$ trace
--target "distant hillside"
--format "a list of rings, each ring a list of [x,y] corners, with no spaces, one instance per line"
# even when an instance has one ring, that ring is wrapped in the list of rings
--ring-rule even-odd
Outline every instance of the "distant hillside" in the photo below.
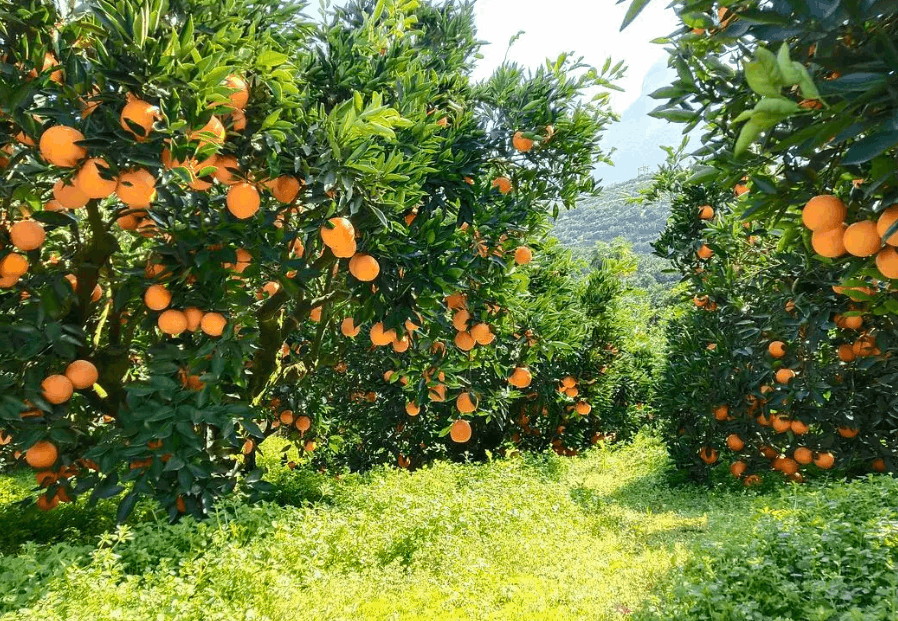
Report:
[[[643,255],[652,254],[650,242],[654,241],[665,226],[669,213],[669,205],[666,201],[652,204],[630,203],[627,199],[638,197],[640,189],[648,187],[650,181],[642,179],[606,186],[599,197],[584,199],[577,208],[559,214],[552,233],[563,245],[570,248],[591,249],[599,241],[610,242],[616,238],[623,237],[632,243],[634,252]]]

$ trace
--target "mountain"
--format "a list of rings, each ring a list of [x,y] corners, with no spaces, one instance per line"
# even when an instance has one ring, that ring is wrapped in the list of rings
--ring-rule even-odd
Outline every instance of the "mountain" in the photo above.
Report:
[[[646,177],[606,186],[598,197],[583,198],[576,208],[559,214],[552,233],[565,247],[590,250],[600,241],[609,242],[619,237],[628,240],[637,254],[648,255],[652,253],[650,242],[654,241],[665,226],[670,211],[669,204],[663,201],[647,205],[633,200],[639,197],[639,191],[649,186],[650,182]]]
[[[603,135],[602,142],[607,149],[614,148],[611,158],[614,163],[613,167],[601,163],[593,173],[605,183],[620,183],[639,176],[641,167],[648,167],[648,173],[654,172],[655,168],[665,160],[666,154],[659,146],[678,146],[682,140],[682,126],[648,116],[649,112],[662,102],[651,99],[648,95],[661,87],[669,85],[676,77],[675,71],[667,67],[667,59],[661,59],[644,76],[640,97],[622,113],[620,121],[611,125]]]

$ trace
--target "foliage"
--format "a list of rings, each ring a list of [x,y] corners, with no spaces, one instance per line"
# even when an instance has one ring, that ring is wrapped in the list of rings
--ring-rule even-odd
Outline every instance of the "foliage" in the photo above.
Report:
[[[42,503],[88,495],[91,502],[123,494],[118,519],[124,519],[144,494],[158,499],[173,520],[184,511],[200,516],[241,480],[257,493],[268,489],[254,463],[257,443],[276,431],[281,411],[266,407],[279,389],[302,401],[301,388],[337,363],[351,342],[339,329],[345,318],[368,333],[376,325],[391,333],[396,365],[417,376],[437,365],[452,388],[471,387],[463,373],[475,367],[492,381],[509,376],[513,366],[483,366],[454,353],[445,360],[433,344],[453,338],[445,297],[463,293],[474,321],[503,321],[507,301],[519,290],[514,251],[542,235],[549,215],[597,189],[589,171],[602,157],[600,131],[612,118],[606,99],[622,65],[594,69],[566,55],[531,72],[509,63],[480,85],[469,79],[478,47],[470,3],[354,2],[328,12],[321,24],[307,23],[299,5],[267,0],[250,4],[220,0],[125,0],[84,2],[62,16],[50,0],[0,1],[0,146],[7,156],[2,163],[3,279],[0,295],[0,414],[4,460],[13,461],[45,439],[60,449]],[[99,379],[60,403],[41,384],[77,359],[97,366]],[[69,148],[105,162],[97,168],[49,155],[37,145],[51,127],[62,125],[84,132]],[[44,227],[47,241],[33,249],[12,245],[11,225],[30,218]],[[59,209],[54,184],[72,179],[76,188],[94,197],[83,208]],[[346,271],[349,256],[377,262],[373,282]],[[169,289],[171,308],[160,314],[162,304],[142,299],[152,284]],[[527,363],[519,343],[502,343],[501,364]],[[133,183],[123,173],[137,174],[148,195],[122,204]],[[199,330],[183,330],[190,307],[210,322]],[[505,392],[470,416],[476,420],[502,409]],[[406,398],[425,396],[437,379],[408,386]],[[533,149],[516,149],[512,136],[520,130]],[[12,269],[26,258],[31,267],[23,275]],[[337,217],[347,218],[339,232],[329,230]],[[125,111],[143,101],[145,116]]]

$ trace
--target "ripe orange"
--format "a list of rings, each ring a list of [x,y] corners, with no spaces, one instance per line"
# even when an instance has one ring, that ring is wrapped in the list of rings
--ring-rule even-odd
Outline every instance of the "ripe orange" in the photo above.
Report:
[[[456,406],[460,413],[473,413],[477,408],[477,400],[471,393],[466,391],[459,394],[456,400]]]
[[[796,419],[791,421],[791,431],[796,435],[803,435],[808,433],[809,429],[808,425],[802,421]]]
[[[508,380],[511,385],[520,388],[524,388],[530,385],[532,380],[532,375],[528,368],[522,367],[516,367]]]
[[[862,257],[867,257],[876,253],[882,245],[882,241],[877,231],[876,223],[872,221],[860,221],[852,224],[845,230],[843,240],[844,245],[847,252],[855,256]]]
[[[157,284],[149,286],[144,295],[144,300],[147,307],[152,310],[160,311],[166,308],[171,304],[172,296],[170,292],[166,289],[164,285]]]
[[[812,234],[811,242],[814,250],[819,255],[830,258],[837,258],[845,254],[846,250],[844,242],[844,234],[847,228],[844,223],[838,225],[832,229],[816,231]]]
[[[51,468],[56,462],[59,456],[58,448],[52,443],[43,439],[31,446],[25,453],[25,461],[31,467],[38,470],[45,470]]]
[[[696,253],[699,258],[706,260],[713,256],[713,250],[706,245],[707,244],[703,244]]]
[[[877,221],[877,234],[883,239],[888,232],[888,229],[898,221],[898,205],[892,205],[883,211]],[[889,238],[885,240],[885,243],[894,246],[898,246],[898,232],[892,234]]]
[[[265,184],[272,193],[276,200],[283,204],[288,204],[293,203],[300,191],[301,187],[300,181],[295,177],[287,175],[281,175],[275,179],[266,182]]]
[[[531,249],[525,246],[519,246],[515,251],[514,258],[515,262],[519,265],[526,265],[532,261],[533,255]]]
[[[813,459],[812,451],[806,447],[801,446],[795,449],[793,453],[793,458],[798,464],[807,465],[811,463]]]
[[[469,351],[475,347],[475,341],[469,332],[462,331],[458,331],[454,339],[454,342],[457,347],[463,351]]]
[[[579,390],[575,387],[565,388],[564,392],[568,397],[573,398],[577,397],[579,394]]]
[[[768,351],[772,357],[779,359],[785,356],[786,352],[785,344],[781,341],[772,341],[768,347]]]
[[[762,479],[756,474],[746,476],[744,480],[744,485],[747,487],[751,487],[759,485],[762,483]]]
[[[50,375],[41,382],[42,396],[51,404],[58,405],[67,402],[72,396],[74,389],[72,382],[64,375]]]
[[[206,312],[201,319],[200,327],[205,334],[215,337],[220,336],[223,332],[227,324],[227,320],[220,313],[214,312]]]
[[[736,434],[731,434],[727,437],[726,442],[728,448],[734,451],[741,451],[745,445],[743,440]]]
[[[807,202],[802,212],[802,223],[813,232],[830,230],[844,223],[847,214],[847,209],[844,203],[837,197],[830,195],[820,195],[814,197]]]
[[[847,343],[839,344],[837,351],[839,359],[845,362],[851,362],[855,360],[856,356],[853,350],[852,345]]]
[[[171,335],[179,335],[187,329],[188,323],[186,316],[182,311],[170,309],[161,313],[156,321],[159,328],[163,333]]]
[[[562,379],[561,384],[566,388],[571,388],[577,385],[577,380],[573,376],[569,375]]]
[[[310,310],[310,320],[314,322],[320,322],[322,316],[323,306],[318,306]]]
[[[430,400],[434,402],[441,402],[445,401],[446,397],[446,384],[438,384],[428,389],[428,395]]]
[[[237,75],[232,75],[227,77],[224,84],[233,91],[227,96],[234,110],[242,110],[247,106],[250,95],[246,80]]]
[[[157,195],[155,190],[156,180],[154,176],[144,169],[138,169],[122,174],[119,179],[116,188],[116,193],[120,201],[131,208],[148,208]]]
[[[876,266],[884,277],[890,279],[898,279],[898,251],[891,245],[883,248],[877,253],[875,261]]]
[[[209,144],[221,145],[225,141],[227,133],[224,126],[218,118],[213,115],[201,129],[189,132],[187,136],[189,141],[199,141],[199,149]]]
[[[500,176],[495,178],[492,182],[492,187],[497,188],[503,194],[509,194],[512,190],[512,184],[510,179],[504,176]]]
[[[851,428],[842,426],[844,427],[838,427],[837,431],[839,435],[845,438],[853,438],[857,436],[859,432],[859,428]]]
[[[728,405],[723,404],[716,407],[713,411],[714,418],[719,421],[727,420],[729,416],[729,410]]]
[[[799,468],[798,463],[794,460],[790,458],[782,458],[779,462],[777,469],[787,475],[793,475],[797,473]]]
[[[818,454],[814,460],[814,464],[818,467],[822,469],[828,469],[832,468],[835,462],[835,459],[832,453],[828,452],[823,452]]]
[[[15,253],[11,253],[0,259],[0,276],[6,279],[19,278],[28,271],[29,263],[25,256]]]
[[[109,196],[116,190],[117,182],[107,164],[102,158],[95,157],[86,160],[74,176],[73,183],[84,195],[91,199],[103,199]]]
[[[859,330],[863,325],[864,320],[862,316],[858,315],[854,315],[842,318],[841,327],[852,330]]]
[[[9,231],[10,239],[13,245],[20,250],[25,251],[29,251],[37,249],[44,243],[46,236],[42,225],[34,220],[29,219],[16,222],[11,226]]]
[[[199,309],[195,307],[189,307],[184,310],[184,314],[187,321],[187,330],[194,332],[200,329],[201,321],[204,313]]]
[[[40,154],[47,162],[55,166],[71,168],[76,166],[87,154],[87,149],[74,143],[85,140],[85,136],[80,131],[66,126],[58,125],[49,128],[42,134],[39,143]]]
[[[370,339],[373,345],[378,346],[383,346],[390,345],[397,336],[394,329],[384,330],[383,322],[377,322],[371,327],[369,334]]]
[[[395,338],[391,341],[394,352],[399,353],[403,353],[409,349],[411,342],[407,334],[399,338]]]
[[[153,123],[159,116],[159,109],[151,104],[145,101],[137,99],[133,99],[123,107],[120,117],[120,123],[123,128],[137,138],[138,142],[143,142],[149,135],[152,130]]]
[[[319,229],[322,240],[326,246],[328,246],[336,257],[343,258],[348,258],[354,255],[356,250],[355,235],[355,230],[348,218],[340,217],[333,217],[327,223]]]
[[[260,196],[255,187],[248,183],[242,181],[230,186],[228,191],[226,200],[228,211],[238,219],[246,219],[251,217],[259,210],[260,204]]]
[[[456,443],[466,443],[472,438],[472,430],[469,422],[462,419],[458,419],[451,424],[449,437]]]
[[[885,461],[881,458],[875,458],[871,464],[872,471],[873,470],[881,473],[886,471],[886,466]]]
[[[789,384],[796,374],[794,370],[785,368],[781,368],[776,372],[775,377],[776,381],[781,384]]]
[[[576,412],[581,415],[585,416],[591,412],[591,405],[585,401],[581,401],[576,403],[574,407]]]
[[[785,433],[791,429],[791,420],[787,418],[776,415],[771,415],[771,425],[777,433]]]
[[[487,345],[493,342],[495,335],[493,334],[489,325],[482,322],[471,327],[470,332],[471,336],[474,338],[475,342],[481,345]]]
[[[241,181],[239,163],[236,157],[229,155],[219,155],[215,160],[216,170],[214,174],[215,178],[224,185],[233,185]]]
[[[62,206],[67,209],[76,209],[85,207],[90,199],[86,194],[74,185],[66,184],[62,179],[58,179],[54,185],[53,190],[54,199]]]
[[[95,365],[86,360],[75,360],[66,367],[65,374],[75,389],[80,390],[89,388],[95,384],[98,380],[98,371]]]
[[[302,415],[297,418],[295,424],[296,428],[301,432],[308,431],[311,427],[311,420],[309,416]]]
[[[878,351],[875,338],[868,335],[864,335],[857,339],[852,346],[852,350],[855,356],[864,357],[875,355]]]
[[[523,136],[523,132],[517,131],[514,135],[512,141],[514,148],[520,152],[528,152],[532,149],[534,145],[534,141],[530,139]]]
[[[351,338],[355,338],[359,334],[360,328],[354,325],[354,319],[351,317],[346,317],[341,323],[341,333],[345,336]]]
[[[466,309],[466,296],[461,293],[455,293],[445,297],[445,302],[447,306],[450,310],[459,310]]]
[[[709,205],[705,205],[699,208],[699,218],[703,220],[709,220],[713,218],[715,212],[713,208]]]
[[[701,460],[709,465],[714,463],[718,460],[719,452],[718,450],[710,447],[705,446],[701,450],[699,454]]]
[[[729,470],[732,476],[736,478],[741,478],[747,468],[747,464],[741,460],[737,460],[731,464]]]
[[[361,253],[357,253],[349,260],[349,270],[352,275],[359,280],[365,282],[373,281],[378,275],[380,271],[380,267],[378,262],[372,255]]]

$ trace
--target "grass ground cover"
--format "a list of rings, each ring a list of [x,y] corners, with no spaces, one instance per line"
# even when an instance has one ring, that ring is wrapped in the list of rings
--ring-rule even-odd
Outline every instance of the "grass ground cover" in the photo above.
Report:
[[[855,578],[874,580],[869,600],[887,583],[889,557],[894,577],[898,516],[893,514],[891,531],[883,512],[896,505],[897,486],[890,479],[847,485],[794,488],[767,495],[692,487],[671,488],[665,483],[666,453],[659,441],[641,434],[632,445],[596,450],[579,459],[534,456],[474,465],[439,464],[416,472],[381,470],[337,479],[273,466],[279,502],[250,506],[236,499],[227,501],[210,521],[169,525],[148,506],[140,508],[130,524],[112,529],[112,506],[89,511],[69,507],[56,518],[24,511],[11,502],[31,484],[20,476],[0,479],[3,522],[20,535],[18,543],[5,534],[0,562],[0,618],[5,620],[198,619],[208,620],[291,619],[452,619],[619,619],[630,615],[687,618],[763,618],[739,615],[739,598],[728,591],[741,565],[734,560],[742,553],[742,590],[751,589],[751,568],[758,568],[757,586],[775,595],[802,584],[819,594],[829,589],[863,598]],[[869,500],[859,506],[860,524],[881,523],[869,539],[856,526],[827,533],[822,517],[857,503],[859,493]],[[775,569],[772,564],[790,561],[778,545],[784,531],[807,552],[801,581],[790,567]],[[825,564],[813,560],[839,546],[820,536],[847,536],[855,553]],[[861,573],[843,569],[841,583],[830,573],[834,562],[861,563],[864,559],[881,567]],[[783,604],[780,618],[842,618],[789,616],[799,592]],[[756,604],[758,615],[765,611],[766,600]],[[20,542],[27,537],[52,543]]]

